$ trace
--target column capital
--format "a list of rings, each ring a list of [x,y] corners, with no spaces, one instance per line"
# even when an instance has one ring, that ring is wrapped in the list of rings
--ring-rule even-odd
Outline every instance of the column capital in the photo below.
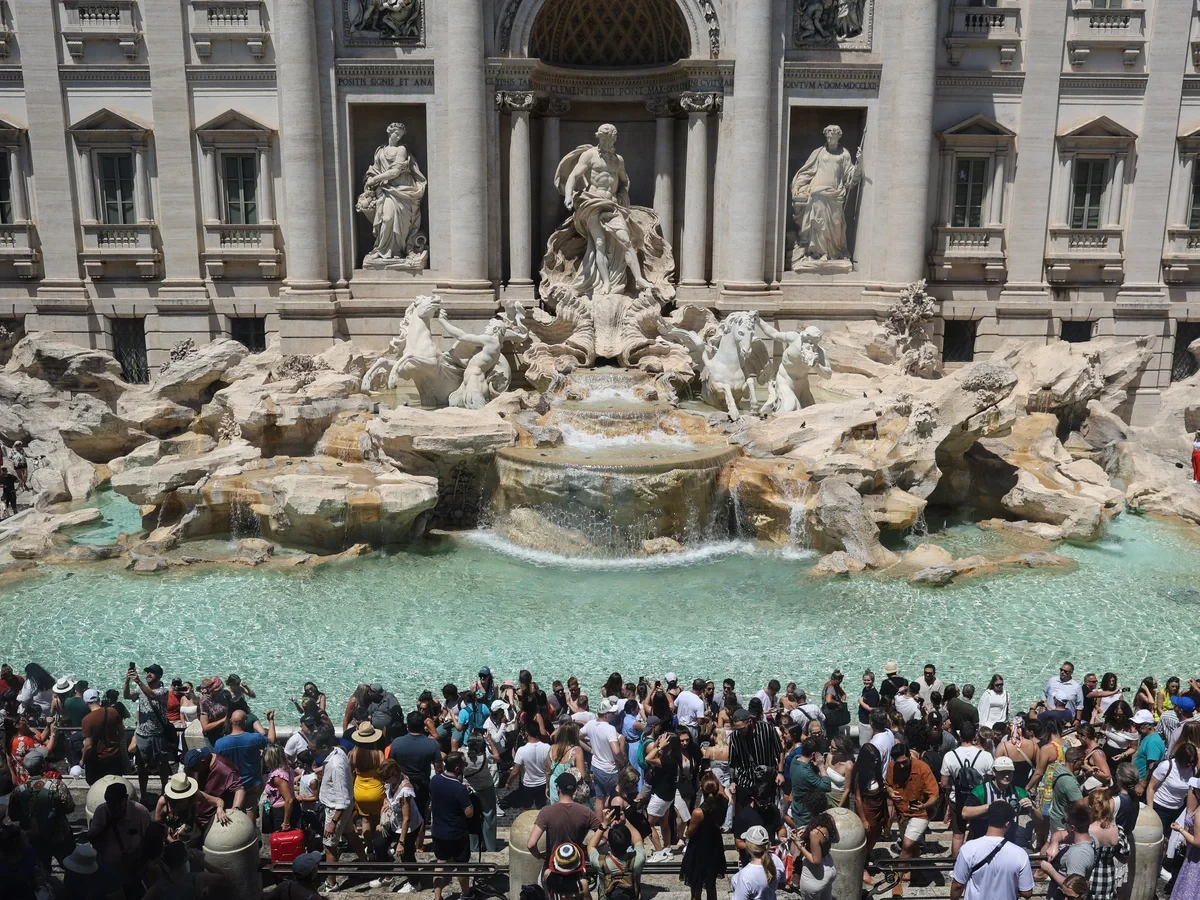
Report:
[[[553,95],[546,95],[537,98],[534,109],[537,115],[544,118],[558,118],[570,111],[571,103],[567,98]]]
[[[720,113],[723,108],[723,95],[718,93],[700,92],[685,92],[679,97],[679,102],[683,110],[690,114],[699,114]]]
[[[534,109],[536,97],[532,92],[496,91],[495,96],[495,106],[498,111],[514,113],[529,113]]]
[[[681,109],[679,99],[675,97],[658,97],[647,101],[646,106],[648,111],[657,118],[672,118],[678,115]]]

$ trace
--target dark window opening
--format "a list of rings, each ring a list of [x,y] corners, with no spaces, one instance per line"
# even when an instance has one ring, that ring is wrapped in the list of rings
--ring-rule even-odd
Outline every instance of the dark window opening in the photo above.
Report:
[[[977,332],[977,320],[944,320],[942,360],[946,363],[968,363],[973,361],[976,336]]]
[[[1190,344],[1200,339],[1200,321],[1178,321],[1174,346],[1171,375],[1171,382],[1180,381],[1188,378],[1200,371],[1200,364],[1188,350]]]
[[[12,197],[12,183],[11,158],[8,153],[0,153],[0,224],[13,224],[14,220]]]
[[[115,318],[110,320],[112,333],[114,356],[122,366],[122,377],[126,382],[134,384],[146,384],[150,380],[143,318]]]
[[[1089,320],[1081,321],[1068,321],[1064,320],[1061,324],[1060,336],[1063,341],[1073,343],[1086,343],[1092,341],[1094,322]]]
[[[230,319],[230,332],[232,339],[241,343],[252,353],[260,353],[266,350],[265,317],[235,317]]]
[[[130,225],[135,224],[133,177],[133,156],[127,153],[117,154],[99,154],[100,190],[104,223],[111,225]]]

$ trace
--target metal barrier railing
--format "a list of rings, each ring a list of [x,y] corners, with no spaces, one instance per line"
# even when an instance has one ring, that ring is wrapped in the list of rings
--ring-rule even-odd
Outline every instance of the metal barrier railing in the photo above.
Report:
[[[870,866],[881,872],[869,892],[869,896],[880,896],[891,891],[900,881],[903,874],[930,873],[947,873],[952,871],[955,865],[955,860],[949,858],[925,859],[919,858],[909,859],[896,858],[872,862]],[[920,887],[920,900],[946,900],[950,899],[949,886],[947,882],[947,893],[930,893],[928,887]],[[1034,881],[1034,896],[1044,896],[1048,888],[1049,881]],[[1029,854],[1029,861],[1035,872],[1040,862],[1047,858],[1042,854]]]

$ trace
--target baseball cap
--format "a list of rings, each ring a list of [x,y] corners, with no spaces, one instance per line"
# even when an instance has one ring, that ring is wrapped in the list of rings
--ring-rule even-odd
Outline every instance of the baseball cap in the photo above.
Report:
[[[509,709],[509,705],[504,700],[498,699],[493,701],[490,708],[493,712],[501,710],[506,711]]]
[[[317,851],[314,851],[298,855],[292,862],[292,870],[295,875],[301,878],[306,879],[312,876],[316,871],[319,864],[323,858],[323,854]]]
[[[599,715],[608,715],[615,711],[617,707],[617,703],[615,699],[611,697],[606,697],[602,699],[599,711]]]
[[[194,768],[200,764],[206,757],[212,754],[211,748],[198,748],[190,750],[184,756],[183,763],[185,770]]]
[[[1183,696],[1173,700],[1173,706],[1178,710],[1189,714],[1195,711],[1196,706],[1195,701],[1189,697]]]
[[[486,666],[482,666],[478,671],[478,676],[491,676],[491,672],[490,667]]]
[[[1133,714],[1132,722],[1137,725],[1143,725],[1148,724],[1153,725],[1155,721],[1153,714],[1148,710],[1142,709]]]
[[[749,721],[751,718],[750,713],[744,708],[735,711],[732,717],[734,722],[740,722]]]
[[[1015,812],[1012,807],[1007,801],[1002,800],[998,800],[989,805],[987,816],[987,824],[989,828],[1005,828],[1012,823],[1015,817]]]
[[[665,679],[668,684],[676,683],[678,679],[676,672],[666,672]]]
[[[1015,772],[1015,766],[1013,760],[1007,757],[998,757],[994,760],[993,769],[994,772]]]
[[[573,794],[578,785],[577,778],[568,771],[559,775],[555,782],[560,794],[564,793],[569,795]]]
[[[661,723],[661,719],[656,716],[650,716],[646,719],[645,726],[645,731],[649,731]]]
[[[159,664],[153,664],[152,665],[145,667],[143,671],[154,674],[161,679],[163,676],[164,670]]]
[[[769,837],[768,833],[764,827],[759,825],[754,825],[741,835],[741,839],[745,842],[752,845],[764,847],[768,845],[769,841]]]
[[[87,703],[96,703],[100,702],[100,694],[98,690],[94,689],[87,689],[83,695],[83,700]]]
[[[381,683],[371,683],[369,686],[369,690],[374,693],[383,693],[383,688]]]

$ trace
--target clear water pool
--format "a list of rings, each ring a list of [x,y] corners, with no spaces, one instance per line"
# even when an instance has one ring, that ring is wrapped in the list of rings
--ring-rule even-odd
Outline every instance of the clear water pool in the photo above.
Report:
[[[1060,550],[1080,562],[1075,572],[1025,571],[939,589],[869,579],[814,581],[803,574],[814,558],[805,552],[764,550],[744,543],[717,544],[678,559],[563,561],[517,550],[485,532],[426,544],[406,552],[313,570],[179,569],[160,576],[134,576],[109,563],[55,568],[0,589],[0,659],[22,665],[34,658],[57,675],[71,673],[103,686],[116,686],[129,660],[193,679],[237,671],[258,691],[260,707],[281,706],[311,678],[339,705],[359,681],[382,681],[409,706],[419,689],[466,682],[484,662],[502,678],[528,667],[542,683],[574,673],[593,691],[613,669],[625,675],[735,677],[741,687],[756,690],[772,675],[816,690],[834,666],[844,669],[854,690],[862,669],[895,657],[905,674],[916,675],[927,660],[935,661],[944,680],[984,685],[995,670],[1005,674],[1014,701],[1026,702],[1067,656],[1083,671],[1116,671],[1125,685],[1145,675],[1194,672],[1200,626],[1200,544],[1173,527],[1123,514],[1102,542]],[[1002,537],[960,524],[928,538],[960,554],[1002,548]],[[102,497],[107,521],[80,541],[133,529],[120,500]]]

